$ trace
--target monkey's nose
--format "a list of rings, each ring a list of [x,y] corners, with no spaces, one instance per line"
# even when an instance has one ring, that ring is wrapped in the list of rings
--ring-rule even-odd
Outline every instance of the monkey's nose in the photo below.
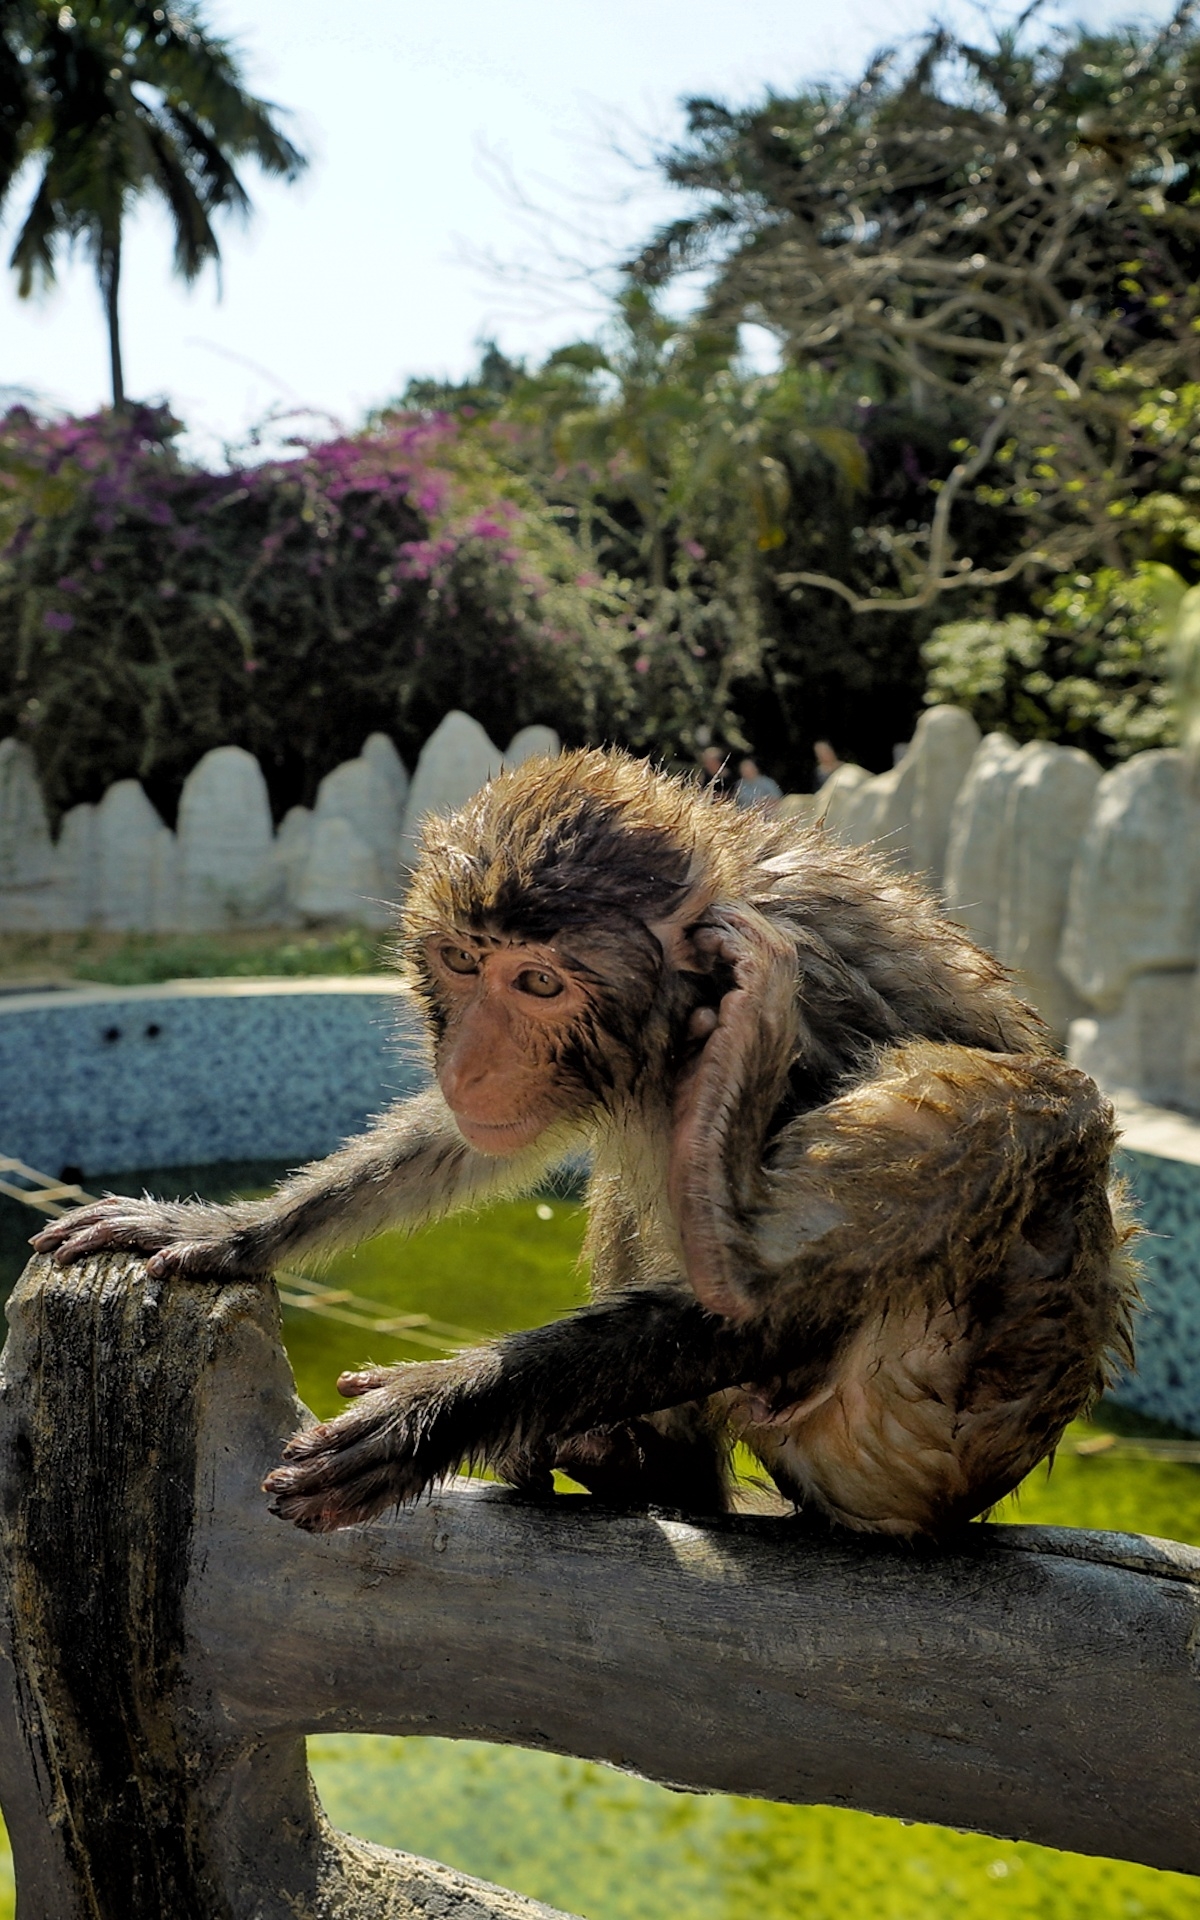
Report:
[[[457,1111],[469,1098],[473,1092],[477,1093],[489,1076],[490,1070],[488,1064],[471,1061],[462,1062],[451,1059],[438,1070],[438,1078],[442,1091],[452,1109]]]

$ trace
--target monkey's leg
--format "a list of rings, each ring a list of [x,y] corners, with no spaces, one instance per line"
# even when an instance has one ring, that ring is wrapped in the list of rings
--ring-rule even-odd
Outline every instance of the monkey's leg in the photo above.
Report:
[[[691,1403],[648,1417],[571,1436],[556,1446],[552,1465],[581,1483],[605,1503],[615,1506],[664,1506],[695,1513],[726,1512],[730,1497],[729,1442],[723,1421],[703,1403]]]
[[[889,1048],[857,1086],[787,1126],[773,1145],[764,1177],[772,1208],[759,1217],[759,1289],[773,1291],[773,1313],[789,1321],[796,1351],[803,1352],[815,1316],[839,1316],[848,1333],[818,1392],[786,1376],[772,1393],[732,1396],[731,1419],[783,1489],[814,1500],[844,1525],[892,1533],[934,1533],[971,1518],[998,1499],[1053,1450],[1064,1428],[1103,1386],[1113,1355],[1128,1357],[1132,1277],[1106,1189],[1113,1130],[1111,1109],[1087,1077],[1053,1056],[1003,1055],[925,1041]]]
[[[287,1259],[356,1242],[392,1224],[421,1225],[450,1211],[535,1183],[560,1150],[551,1139],[508,1159],[477,1154],[463,1139],[436,1087],[392,1108],[369,1132],[286,1180],[269,1198],[226,1205],[113,1196],[63,1216],[34,1236],[30,1244],[64,1264],[104,1249],[119,1248],[149,1254],[148,1270],[155,1278],[175,1274],[225,1278],[232,1274],[267,1274]]]
[[[384,1508],[414,1499],[465,1461],[500,1464],[507,1459],[550,1460],[570,1437],[625,1424],[760,1374],[763,1340],[761,1329],[742,1329],[711,1316],[680,1290],[660,1286],[612,1296],[548,1326],[513,1335],[494,1345],[441,1362],[419,1363],[343,1377],[339,1384],[357,1403],[340,1417],[296,1435],[266,1483],[276,1513],[316,1532],[367,1519]]]

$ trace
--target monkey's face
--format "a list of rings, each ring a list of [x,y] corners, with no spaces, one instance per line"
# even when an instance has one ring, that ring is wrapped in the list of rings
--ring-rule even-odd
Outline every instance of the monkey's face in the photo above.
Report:
[[[508,1155],[532,1143],[555,1122],[582,1115],[598,1098],[597,1076],[611,1080],[612,1075],[600,1037],[596,980],[586,962],[550,943],[448,933],[424,941],[424,962],[432,994],[438,1081],[462,1133],[472,1147],[489,1155]]]

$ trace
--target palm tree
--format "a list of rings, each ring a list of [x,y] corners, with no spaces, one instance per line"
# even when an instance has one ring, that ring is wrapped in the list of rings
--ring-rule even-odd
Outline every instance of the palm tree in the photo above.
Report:
[[[24,136],[33,112],[33,93],[28,66],[22,62],[20,44],[6,9],[0,10],[0,204],[4,200],[14,175],[21,164]],[[18,10],[15,6],[12,10],[14,17]]]
[[[135,202],[151,190],[165,199],[174,224],[174,268],[188,283],[221,254],[212,219],[222,211],[248,212],[251,204],[233,163],[249,156],[267,173],[294,180],[308,161],[276,124],[278,109],[245,91],[233,49],[206,29],[195,0],[154,7],[149,0],[83,0],[78,13],[54,0],[2,0],[0,7],[0,205],[27,162],[41,173],[10,259],[21,297],[54,280],[56,248],[82,241],[95,266],[109,330],[113,407],[123,408],[125,397],[119,317],[123,221]]]

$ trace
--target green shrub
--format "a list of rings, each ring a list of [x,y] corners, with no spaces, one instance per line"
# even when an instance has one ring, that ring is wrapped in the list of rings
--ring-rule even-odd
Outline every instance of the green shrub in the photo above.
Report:
[[[573,739],[616,730],[625,708],[620,589],[584,579],[570,541],[534,503],[520,502],[446,419],[398,417],[368,434],[297,446],[294,456],[214,474],[185,464],[172,447],[178,424],[162,411],[143,410],[49,424],[15,409],[0,432],[0,735],[16,731],[33,749],[53,811],[97,797],[112,780],[135,775],[169,817],[185,775],[208,748],[234,742],[260,758],[277,811],[312,799],[319,779],[377,727],[389,731],[410,760],[450,706],[468,709],[501,744],[522,724],[543,720]]]

